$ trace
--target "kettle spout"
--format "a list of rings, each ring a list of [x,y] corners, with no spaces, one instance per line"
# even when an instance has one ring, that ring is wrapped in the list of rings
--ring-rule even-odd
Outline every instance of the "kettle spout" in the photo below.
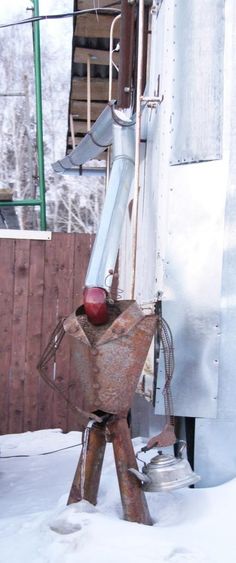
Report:
[[[143,473],[139,471],[138,470],[133,468],[129,468],[128,471],[135,475],[137,479],[143,483],[150,483],[151,481],[150,477],[149,477]]]

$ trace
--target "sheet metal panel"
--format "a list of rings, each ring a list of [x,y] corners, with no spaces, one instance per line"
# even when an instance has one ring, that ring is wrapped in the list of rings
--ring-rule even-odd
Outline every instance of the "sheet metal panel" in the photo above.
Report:
[[[172,142],[172,133],[170,125],[173,108],[172,94],[175,83],[175,61],[182,55],[175,41],[176,35],[176,15],[179,9],[184,12],[183,2],[175,3],[165,0],[157,17],[152,19],[152,42],[151,46],[149,92],[150,96],[158,74],[160,74],[160,95],[164,94],[164,101],[156,111],[150,110],[147,127],[147,141],[144,195],[142,211],[146,210],[145,215],[140,212],[140,230],[145,242],[151,224],[156,237],[155,244],[150,242],[151,254],[147,246],[142,254],[140,244],[137,275],[139,292],[138,298],[154,299],[158,292],[162,293],[163,303],[163,314],[170,326],[174,336],[176,365],[172,388],[176,416],[215,417],[217,412],[220,324],[220,307],[225,195],[227,180],[227,165],[221,161],[206,162],[175,167],[169,165]],[[161,361],[157,385],[156,414],[164,414],[164,404],[161,390],[164,386],[163,362]],[[195,1],[187,4],[199,15],[199,9]],[[151,265],[150,269],[141,270],[141,264],[145,261]],[[151,272],[152,283],[146,279]],[[149,228],[145,224],[149,215]],[[211,6],[214,12],[213,2],[207,2]],[[153,261],[155,265],[155,272],[153,275]],[[143,271],[147,272],[147,276],[143,276]]]
[[[150,67],[147,86],[145,92],[145,96],[153,97],[159,83],[159,96],[164,95],[164,103],[151,108],[147,106],[143,107],[142,120],[142,131],[141,138],[147,141],[141,143],[140,176],[139,210],[138,217],[138,234],[136,276],[136,298],[140,303],[152,301],[156,298],[157,290],[157,259],[162,264],[162,249],[163,235],[159,236],[162,226],[165,232],[166,216],[165,212],[166,202],[164,195],[166,188],[166,165],[165,158],[161,157],[162,153],[168,158],[169,139],[168,114],[168,94],[171,89],[171,77],[167,63],[166,55],[171,36],[171,6],[172,0],[168,0],[157,7],[152,9],[151,22],[152,29],[150,51]]]
[[[219,404],[218,413],[218,417],[230,420],[235,420],[236,414],[236,379],[235,375],[236,353],[236,286],[235,282],[236,278],[236,107],[235,103],[236,91],[236,32],[235,28],[236,14],[236,5],[235,0],[230,0],[227,4],[226,8],[227,18],[227,32],[225,50],[225,86],[225,154],[227,159],[229,149],[227,192],[225,215],[225,227],[224,254],[222,282],[221,317],[222,333],[221,337],[220,358]]]
[[[171,124],[172,136],[170,163],[176,164],[218,159],[222,157],[222,116],[223,82],[224,25],[224,0],[183,0],[175,2],[174,25],[174,41],[176,54],[173,60],[173,92],[172,96],[173,104]]]
[[[220,306],[225,195],[227,180],[227,164],[220,160],[196,164],[170,166],[171,140],[172,135],[171,126],[173,81],[175,60],[178,54],[175,42],[175,12],[177,3],[170,0],[163,1],[158,15],[152,13],[152,29],[150,51],[150,65],[147,95],[153,95],[160,74],[160,95],[165,95],[161,105],[153,109],[147,108],[146,123],[147,130],[146,152],[142,166],[144,181],[141,186],[140,195],[136,283],[136,297],[139,303],[152,302],[160,291],[163,301],[163,314],[170,326],[174,336],[176,364],[172,388],[173,392],[175,415],[180,416],[215,417],[217,412],[220,324]],[[157,401],[155,411],[159,416],[165,413],[161,390],[164,386],[164,378],[163,367],[161,363],[157,384]],[[123,250],[120,266],[128,269]]]
[[[196,420],[196,434],[195,451],[196,469],[202,476],[201,486],[209,486],[218,485],[235,477],[236,473],[236,451],[235,446],[236,424],[236,379],[235,375],[236,351],[236,287],[235,283],[236,277],[236,108],[235,104],[236,88],[236,34],[235,30],[236,12],[236,5],[235,0],[228,0],[226,7],[225,66],[224,126],[224,150],[225,156],[228,160],[228,171],[227,194],[225,216],[225,229],[224,252],[222,279],[221,321],[219,381],[217,420],[213,421],[200,419]]]
[[[180,416],[215,417],[217,412],[217,402],[219,355],[221,282],[223,251],[223,239],[226,173],[226,168],[222,161],[171,168],[170,177],[170,190],[168,206],[168,232],[164,272],[163,303],[163,314],[170,326],[174,337],[176,366],[172,385],[175,414]],[[163,403],[161,394],[157,392],[157,401],[156,410],[159,414],[163,412]],[[164,384],[162,364],[159,375],[158,387],[162,388]]]

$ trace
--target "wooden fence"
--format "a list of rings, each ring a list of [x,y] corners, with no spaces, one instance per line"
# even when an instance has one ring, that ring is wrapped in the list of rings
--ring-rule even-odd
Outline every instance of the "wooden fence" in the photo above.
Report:
[[[14,433],[45,428],[59,427],[66,431],[77,428],[76,415],[71,412],[63,398],[50,389],[39,375],[36,366],[41,354],[47,343],[50,335],[60,318],[68,315],[81,303],[84,280],[94,237],[86,234],[76,234],[54,233],[51,241],[32,240],[0,239],[0,298],[1,308],[0,343],[0,434]],[[74,376],[69,343],[65,337],[58,352],[56,368],[56,382],[67,393],[80,405],[81,401]]]

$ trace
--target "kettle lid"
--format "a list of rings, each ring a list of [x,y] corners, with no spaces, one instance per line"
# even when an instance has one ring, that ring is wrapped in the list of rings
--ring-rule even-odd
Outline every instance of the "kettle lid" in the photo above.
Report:
[[[158,466],[159,467],[163,467],[168,465],[174,465],[175,464],[177,460],[173,455],[169,454],[165,454],[160,450],[159,450],[157,455],[151,459],[150,464],[153,464]]]

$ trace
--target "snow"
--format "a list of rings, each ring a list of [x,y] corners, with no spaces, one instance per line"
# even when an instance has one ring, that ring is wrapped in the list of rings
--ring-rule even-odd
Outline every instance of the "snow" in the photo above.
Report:
[[[1,484],[0,507],[0,563],[92,563],[155,563],[234,563],[236,559],[236,544],[234,520],[236,489],[236,479],[215,488],[181,489],[176,491],[160,493],[146,493],[149,508],[153,521],[153,527],[127,522],[122,519],[122,510],[111,444],[107,444],[106,452],[97,505],[93,506],[86,501],[66,506],[67,499],[77,464],[81,447],[81,433],[74,431],[64,435],[59,428],[0,437],[0,474]],[[143,443],[142,438],[135,438],[132,442],[137,452]]]

